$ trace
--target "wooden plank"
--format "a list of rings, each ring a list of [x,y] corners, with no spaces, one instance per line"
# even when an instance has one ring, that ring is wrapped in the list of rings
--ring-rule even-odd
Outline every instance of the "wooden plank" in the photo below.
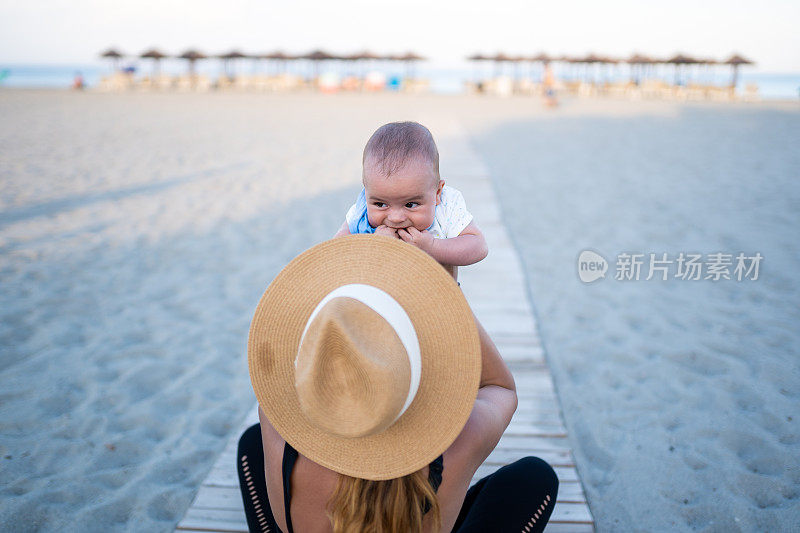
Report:
[[[238,532],[243,531],[247,533],[248,529],[245,516],[242,512],[230,510],[208,509],[200,509],[192,506],[178,525],[177,529],[194,529],[204,531]]]
[[[545,528],[545,533],[594,533],[595,529],[593,524],[585,523],[576,523],[556,522],[551,519]]]
[[[533,455],[542,459],[552,466],[571,467],[575,466],[574,460],[571,453],[563,451],[559,452],[549,451],[544,451],[533,454],[527,451],[515,450],[510,450],[497,446],[487,458],[486,462],[494,464],[508,464],[522,457]]]
[[[574,482],[560,481],[559,485],[558,494],[556,500],[557,502],[580,503],[586,503],[586,498],[580,482]]]
[[[590,524],[593,523],[593,518],[586,503],[559,503],[558,501],[553,510],[550,520],[554,522],[561,522],[584,523]]]
[[[562,419],[559,412],[556,410],[542,410],[532,409],[524,411],[518,409],[512,419],[512,423],[530,423],[534,424],[539,423],[545,425],[562,425]]]
[[[500,463],[484,462],[478,469],[473,477],[471,484],[493,473],[508,463]],[[577,482],[579,479],[576,469],[573,467],[563,467],[555,466],[553,469],[560,481],[569,482]],[[527,455],[521,455],[517,458],[525,457]]]
[[[240,490],[237,483],[237,487],[220,487],[202,486],[199,491],[193,505],[199,509],[220,509],[235,510],[244,513],[244,509]]]

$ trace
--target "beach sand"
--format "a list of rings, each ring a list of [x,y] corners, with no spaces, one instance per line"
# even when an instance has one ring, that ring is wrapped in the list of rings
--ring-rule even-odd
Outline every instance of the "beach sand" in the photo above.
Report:
[[[800,107],[770,107],[644,104],[624,110],[613,104],[606,109],[567,109],[554,114],[512,113],[473,123],[474,143],[491,171],[506,224],[523,260],[544,343],[588,499],[599,531],[792,531],[800,522],[800,278],[800,242],[796,235],[800,222]],[[648,253],[674,260],[681,253],[763,255],[758,280],[676,280],[674,264],[665,282],[643,269],[640,280],[615,281],[617,256],[622,253]],[[605,278],[586,285],[578,278],[577,257],[584,249],[599,252],[611,263]]]
[[[786,530],[798,522],[800,396],[798,282],[793,271],[800,252],[792,230],[798,227],[799,109],[786,105],[700,105],[575,101],[548,111],[535,99],[387,95],[81,94],[56,91],[1,91],[0,100],[0,378],[0,529],[16,531],[171,530],[189,505],[201,480],[253,401],[247,374],[245,346],[251,313],[270,280],[294,255],[334,234],[360,187],[360,152],[373,129],[390,120],[461,121],[491,171],[510,233],[522,256],[575,455],[599,530]],[[610,260],[618,252],[762,252],[762,279],[749,282],[617,282],[609,278],[586,286],[577,279],[575,261],[585,247],[601,252]],[[441,153],[443,178],[447,179],[447,153]]]

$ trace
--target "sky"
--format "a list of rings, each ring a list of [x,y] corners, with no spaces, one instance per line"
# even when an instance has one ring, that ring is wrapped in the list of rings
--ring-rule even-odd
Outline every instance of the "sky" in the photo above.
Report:
[[[579,0],[556,2],[496,0],[477,2],[466,0],[299,0],[295,1],[251,0],[0,0],[0,63],[89,64],[98,61],[98,54],[112,45],[129,54],[138,54],[153,46],[173,55],[191,47],[213,55],[237,48],[249,54],[281,50],[291,53],[303,53],[319,48],[335,53],[352,53],[367,49],[379,54],[402,53],[411,50],[429,58],[434,65],[455,65],[473,53],[535,54],[543,51],[553,55],[584,55],[590,52],[627,58],[634,51],[663,58],[680,52],[723,60],[736,51],[757,63],[756,70],[764,72],[800,72],[800,0],[725,1]]]

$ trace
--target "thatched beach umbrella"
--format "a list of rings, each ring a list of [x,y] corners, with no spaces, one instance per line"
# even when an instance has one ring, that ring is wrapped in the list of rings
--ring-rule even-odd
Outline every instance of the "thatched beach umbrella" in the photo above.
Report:
[[[544,65],[550,64],[549,63],[554,60],[547,54],[543,52],[541,52],[533,57],[529,60],[536,62],[540,62]]]
[[[119,60],[125,55],[113,48],[109,48],[100,55],[101,57],[111,59],[115,70],[119,70]]]
[[[647,56],[638,53],[634,53],[625,61],[630,67],[631,76],[630,80],[638,85],[643,77],[645,66],[653,63],[653,59]],[[638,66],[638,75],[636,74],[637,70]]]
[[[733,70],[731,82],[730,87],[735,89],[738,79],[738,70],[740,65],[753,65],[753,62],[739,55],[735,54],[722,63],[726,64],[731,65]]]
[[[229,74],[229,68],[231,61],[239,59],[247,58],[247,55],[238,50],[234,49],[224,54],[217,55],[216,57],[223,60],[223,68],[226,76],[232,77],[230,72]]]
[[[600,57],[601,61],[600,60],[601,77],[608,79],[607,75],[610,69],[614,71],[614,78],[616,75],[617,67],[623,60],[610,56],[605,55]]]
[[[293,55],[287,54],[280,50],[278,50],[273,52],[265,54],[260,55],[259,58],[274,61],[277,67],[276,69],[278,72],[282,72],[286,70],[286,63],[287,61],[296,59],[297,57]]]
[[[527,57],[520,55],[515,56],[511,56],[510,61],[513,65],[513,78],[518,80],[519,76],[519,67],[523,62],[527,61]]]
[[[569,65],[564,75],[570,79],[574,79],[576,77],[575,72],[575,68],[576,62],[574,58],[566,54],[564,54],[557,56],[553,56],[552,61],[564,64],[565,66]]]
[[[382,59],[382,56],[376,54],[366,49],[362,51],[348,56],[348,59],[355,61],[356,65],[363,62],[364,66],[361,68],[361,72],[362,78],[365,74],[364,70],[365,71],[369,66],[372,61],[378,60]]]
[[[708,80],[713,80],[713,76],[711,72],[711,67],[719,64],[719,61],[712,58],[696,58],[696,62],[698,66],[698,76],[706,78]]]
[[[666,60],[665,63],[674,65],[675,71],[675,85],[680,85],[680,72],[684,65],[696,64],[697,60],[689,56],[679,53],[674,56]]]
[[[590,53],[585,56],[572,59],[570,62],[584,65],[584,79],[588,82],[590,77],[589,74],[590,64],[592,69],[594,68],[594,65],[602,62],[603,58],[593,53]],[[591,81],[594,82],[594,70],[592,70],[592,79]]]
[[[473,72],[473,76],[476,82],[480,80],[479,68],[480,70],[479,63],[481,62],[489,60],[490,58],[481,54],[477,53],[471,56],[467,57],[468,61],[474,62],[475,66]]]
[[[534,68],[537,63],[541,63],[542,67],[546,67],[553,59],[544,52],[540,52],[539,54],[525,58],[526,61],[530,62],[530,75],[533,79]]]
[[[312,61],[314,66],[314,78],[317,78],[319,75],[319,65],[321,61],[336,59],[337,56],[331,54],[322,50],[315,50],[305,55],[301,56],[301,59],[306,59]]]
[[[141,58],[148,59],[152,59],[154,63],[154,74],[160,74],[160,60],[168,56],[156,48],[152,48],[142,53],[139,57]]]
[[[406,74],[408,78],[414,78],[414,66],[415,62],[419,61],[423,61],[427,60],[426,58],[409,51],[405,54],[399,56],[397,59],[406,63]]]
[[[195,63],[197,60],[206,59],[207,57],[206,55],[196,50],[190,49],[184,52],[178,57],[181,59],[185,59],[188,61],[189,69],[189,74],[194,77],[195,74]]]
[[[501,73],[503,63],[510,62],[514,61],[515,59],[507,55],[502,52],[498,52],[496,55],[488,58],[490,60],[494,62],[495,68],[495,77]]]

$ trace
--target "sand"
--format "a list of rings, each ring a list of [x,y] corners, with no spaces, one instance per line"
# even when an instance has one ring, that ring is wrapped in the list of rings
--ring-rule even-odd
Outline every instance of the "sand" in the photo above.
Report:
[[[800,282],[798,277],[800,212],[800,109],[739,106],[642,105],[627,113],[610,104],[607,109],[565,109],[553,114],[518,113],[473,126],[475,145],[489,166],[508,227],[525,266],[543,340],[588,498],[599,531],[791,531],[800,521]],[[668,253],[673,260],[679,252],[760,254],[764,257],[757,281],[665,280],[615,281],[615,264],[618,253]],[[606,278],[584,285],[577,276],[577,256],[586,248],[599,252],[612,264]]]
[[[250,317],[263,290],[281,267],[302,250],[333,235],[359,188],[361,148],[374,128],[389,120],[461,120],[492,172],[508,226],[523,259],[578,466],[599,530],[783,530],[798,522],[799,456],[798,284],[793,269],[800,257],[792,229],[798,227],[798,109],[783,105],[678,105],[663,103],[568,102],[553,113],[534,100],[444,96],[76,94],[56,91],[1,91],[0,100],[0,370],[0,528],[7,530],[171,530],[189,505],[201,480],[253,401],[247,376],[245,346]],[[588,246],[610,257],[620,251],[760,251],[765,257],[761,279],[751,283],[578,281],[574,263],[579,251]]]

